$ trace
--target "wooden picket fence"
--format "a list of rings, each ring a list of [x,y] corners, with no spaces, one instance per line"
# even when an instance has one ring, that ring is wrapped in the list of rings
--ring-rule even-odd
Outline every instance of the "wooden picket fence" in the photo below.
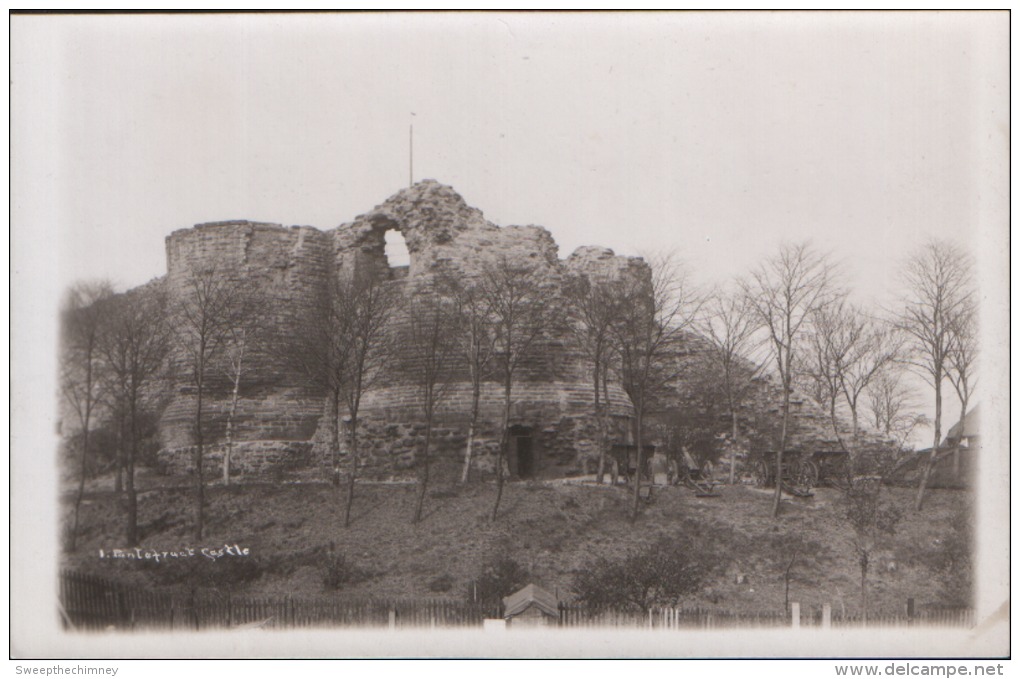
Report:
[[[866,623],[860,614],[841,615],[833,614],[832,621],[832,627],[843,627],[866,626],[870,627],[910,625],[944,627],[962,627],[969,628],[975,626],[974,613],[972,609],[960,608],[919,611],[911,617],[904,613],[892,614],[869,614]]]
[[[60,576],[60,600],[65,626],[77,629],[140,629],[153,628],[191,630],[234,628],[305,628],[318,627],[435,628],[482,627],[484,619],[503,617],[501,608],[457,600],[441,599],[354,598],[335,595],[315,598],[239,596],[206,591],[187,594],[170,594],[125,585],[92,575],[66,571]],[[593,610],[580,604],[560,603],[557,626],[568,628],[647,628],[668,630],[791,627],[791,616],[778,611],[761,613],[721,611],[695,607],[658,607],[646,612],[631,610]],[[911,626],[974,627],[974,618],[972,609],[922,610],[909,617],[906,613],[868,615],[867,626]],[[863,617],[831,611],[827,619],[831,627],[863,626]],[[801,612],[797,620],[799,627],[825,627],[822,608]]]
[[[117,583],[92,575],[64,571],[60,579],[60,598],[65,626],[80,629],[138,629],[153,628],[188,629],[239,628],[378,627],[481,627],[483,619],[501,616],[500,610],[478,604],[444,599],[398,599],[328,596],[315,598],[238,596],[213,592],[196,592],[189,594],[158,593]]]
[[[658,629],[722,629],[738,627],[778,627],[790,625],[789,617],[780,613],[742,613],[712,610],[696,607],[655,607],[646,613],[628,610],[591,610],[582,605],[560,603],[560,626],[578,628],[627,627],[640,627]]]

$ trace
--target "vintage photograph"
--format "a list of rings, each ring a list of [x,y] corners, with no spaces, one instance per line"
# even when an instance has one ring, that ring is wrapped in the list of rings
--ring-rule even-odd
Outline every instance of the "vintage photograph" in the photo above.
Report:
[[[1009,655],[1008,12],[377,13],[18,15],[11,17],[12,193],[12,581],[13,653],[59,657],[371,657],[414,656],[923,657]]]

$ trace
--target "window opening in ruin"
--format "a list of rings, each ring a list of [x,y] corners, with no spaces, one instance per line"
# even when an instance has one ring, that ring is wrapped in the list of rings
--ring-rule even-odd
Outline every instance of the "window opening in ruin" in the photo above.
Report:
[[[409,252],[404,238],[401,232],[396,229],[389,229],[384,233],[385,243],[385,255],[387,259],[388,265],[391,269],[408,267],[410,262]]]
[[[534,477],[535,471],[535,462],[531,431],[530,427],[514,426],[510,432],[512,446],[511,457],[511,472],[521,479],[529,479]]]

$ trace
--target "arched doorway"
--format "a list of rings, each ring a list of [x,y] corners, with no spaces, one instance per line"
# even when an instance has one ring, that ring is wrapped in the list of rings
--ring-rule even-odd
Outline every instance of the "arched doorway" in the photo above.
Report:
[[[510,442],[509,468],[512,476],[521,479],[529,479],[534,478],[536,470],[536,461],[531,427],[515,425],[510,428],[509,434]]]

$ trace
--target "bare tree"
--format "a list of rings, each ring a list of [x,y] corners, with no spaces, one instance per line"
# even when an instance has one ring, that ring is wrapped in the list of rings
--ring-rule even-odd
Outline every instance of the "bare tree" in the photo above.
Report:
[[[600,396],[605,387],[614,350],[613,335],[613,324],[617,314],[615,307],[617,300],[613,290],[614,281],[583,274],[574,277],[565,284],[565,293],[568,304],[569,325],[576,342],[590,365],[593,390],[593,404],[598,430],[597,448],[598,452],[597,483],[603,483],[608,449],[608,402]]]
[[[841,447],[845,450],[852,448],[844,439],[839,419],[841,411],[842,380],[852,347],[859,339],[859,329],[854,320],[846,317],[847,303],[844,297],[829,305],[815,310],[811,319],[811,332],[805,333],[801,352],[800,371],[809,383],[812,395],[819,404],[825,407],[830,420],[830,426]]]
[[[201,539],[204,531],[205,485],[204,472],[205,424],[204,402],[210,378],[236,328],[243,325],[242,314],[250,310],[241,301],[246,293],[243,284],[215,268],[190,270],[186,279],[184,292],[177,298],[172,311],[176,342],[195,392],[194,432],[197,503],[195,532],[197,539]]]
[[[126,539],[129,545],[138,544],[138,503],[135,474],[141,439],[140,427],[144,411],[151,403],[146,393],[163,373],[170,347],[171,335],[165,293],[150,289],[130,292],[118,297],[105,300],[107,318],[102,328],[99,346],[111,378],[112,397],[117,411],[123,414],[126,433],[126,442],[124,459],[127,508]]]
[[[867,315],[862,311],[858,309],[849,312],[847,324],[853,330],[849,335],[858,339],[850,347],[840,372],[840,384],[843,397],[850,411],[852,447],[847,449],[854,455],[859,455],[860,422],[862,398],[868,387],[886,367],[899,359],[901,353],[902,339],[893,328]]]
[[[641,475],[644,462],[644,419],[655,395],[675,378],[678,372],[675,365],[670,365],[669,358],[684,331],[692,326],[703,302],[689,284],[674,257],[668,254],[650,259],[651,280],[626,279],[617,287],[616,316],[613,325],[614,340],[619,358],[622,383],[634,407],[634,437],[637,448],[637,470],[635,477],[632,518],[636,518],[640,504]]]
[[[722,378],[722,385],[729,411],[731,422],[731,451],[729,475],[729,483],[734,485],[736,472],[736,446],[739,435],[740,404],[762,367],[751,363],[747,358],[756,348],[754,338],[756,324],[752,309],[743,295],[720,293],[713,294],[707,301],[706,313],[699,327],[706,338],[710,340],[714,348],[712,355]]]
[[[930,422],[924,414],[915,411],[914,392],[903,379],[904,363],[894,362],[887,365],[867,387],[868,407],[871,417],[871,422],[875,429],[894,442],[895,454],[885,473],[886,477],[895,475],[901,468],[914,460],[913,449],[910,440],[917,428],[929,426]]]
[[[814,313],[813,328],[808,344],[807,371],[816,383],[828,406],[832,429],[843,448],[849,452],[851,461],[850,469],[855,469],[858,462],[861,398],[870,384],[875,381],[885,368],[898,359],[900,351],[900,341],[893,329],[872,318],[842,297]],[[837,401],[849,408],[851,428],[849,442],[841,435]]]
[[[400,333],[401,359],[402,368],[411,375],[417,391],[417,398],[425,423],[425,436],[419,473],[419,486],[418,497],[412,523],[420,523],[429,480],[430,466],[430,452],[436,408],[445,396],[450,383],[451,368],[456,348],[456,317],[450,300],[431,290],[423,290],[412,294],[404,309],[406,318]]]
[[[976,385],[977,335],[977,310],[972,298],[951,321],[952,331],[948,360],[947,377],[954,388],[960,402],[960,425],[962,429],[960,437],[953,443],[953,460],[952,469],[954,477],[958,477],[960,469],[960,451],[966,426],[966,416],[971,396]]]
[[[876,430],[891,438],[895,438],[897,430],[900,429],[905,417],[913,417],[909,412],[915,407],[913,391],[906,384],[902,376],[902,363],[891,363],[885,367],[867,387],[868,405],[872,424]]]
[[[469,426],[460,481],[465,484],[469,478],[480,410],[481,384],[489,374],[494,351],[495,335],[493,331],[493,322],[489,299],[477,281],[463,278],[459,275],[447,274],[438,279],[437,286],[441,294],[449,298],[453,305],[460,354],[467,366],[472,392]]]
[[[750,279],[742,283],[743,290],[761,328],[766,334],[783,392],[782,424],[776,461],[777,472],[781,473],[790,424],[790,397],[796,370],[798,344],[817,310],[829,303],[832,295],[833,266],[825,255],[816,252],[807,243],[782,245],[778,254],[768,259],[752,272]],[[772,511],[773,518],[779,515],[782,490],[782,483],[777,479]]]
[[[399,299],[396,289],[386,281],[378,280],[370,270],[355,265],[351,271],[338,271],[326,285],[317,290],[311,305],[298,314],[293,332],[277,332],[269,341],[273,350],[328,394],[330,417],[330,450],[333,484],[339,488],[342,480],[342,433],[346,427],[348,473],[344,506],[344,526],[349,527],[360,454],[358,437],[359,415],[362,398],[378,378],[384,365],[392,355],[389,324]]]
[[[234,424],[240,393],[242,376],[248,368],[252,354],[258,351],[264,340],[265,323],[262,311],[266,301],[258,288],[239,289],[231,314],[235,321],[227,326],[222,355],[222,372],[231,384],[231,401],[226,423],[225,444],[222,471],[223,485],[230,485],[230,467],[233,454]]]
[[[342,388],[347,407],[350,448],[344,518],[344,528],[349,527],[357,473],[360,462],[358,432],[360,406],[363,396],[376,382],[386,362],[393,357],[393,345],[389,325],[399,299],[393,286],[376,278],[371,272],[357,268],[349,274],[340,272],[335,299],[341,324],[341,335],[337,340],[345,345],[346,357]]]
[[[926,243],[907,260],[903,273],[906,292],[899,318],[899,326],[908,338],[908,364],[933,387],[935,394],[935,412],[933,445],[928,459],[922,469],[915,502],[916,511],[922,508],[929,478],[937,459],[942,433],[942,385],[950,365],[954,342],[954,330],[961,325],[960,319],[968,314],[973,307],[973,278],[971,257],[962,248],[948,242],[932,240]]]
[[[278,329],[268,340],[272,350],[328,394],[330,418],[330,455],[332,483],[339,488],[341,478],[340,455],[344,397],[350,353],[349,317],[346,313],[344,298],[348,291],[348,281],[336,278],[317,290],[309,307],[298,313],[293,327]]]
[[[104,281],[74,285],[69,291],[62,310],[62,346],[60,367],[61,373],[60,383],[62,395],[75,414],[80,431],[80,476],[75,500],[72,526],[70,531],[68,549],[75,551],[79,522],[80,510],[88,468],[90,436],[94,412],[101,401],[102,393],[100,338],[104,321],[105,302],[113,293],[111,283]]]
[[[881,485],[879,477],[859,477],[853,479],[845,494],[847,521],[853,530],[851,543],[857,555],[860,574],[862,620],[866,624],[869,611],[869,603],[867,579],[872,555],[894,531],[901,516],[896,508],[882,501],[881,496]]]
[[[495,360],[503,380],[504,402],[501,436],[496,463],[497,492],[491,516],[493,522],[497,517],[504,486],[503,466],[508,454],[510,422],[513,401],[513,383],[523,362],[532,355],[535,346],[552,321],[552,313],[548,295],[536,265],[526,260],[517,260],[501,256],[484,264],[479,283],[479,289],[491,314],[496,346]]]
[[[872,426],[887,437],[892,435],[893,423],[911,404],[911,392],[898,374],[894,367],[890,367],[878,374],[867,390],[868,402],[868,409]]]

